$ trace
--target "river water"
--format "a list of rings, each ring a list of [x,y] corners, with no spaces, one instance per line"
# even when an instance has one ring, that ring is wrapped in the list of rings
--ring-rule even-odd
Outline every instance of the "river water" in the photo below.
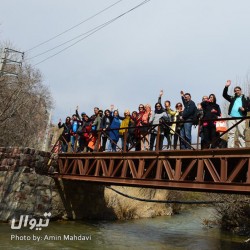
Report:
[[[11,229],[10,224],[0,224],[0,249],[18,249],[62,249],[66,250],[75,249],[131,249],[145,249],[190,250],[233,250],[250,249],[250,245],[244,243],[247,237],[237,237],[228,233],[222,232],[215,226],[209,228],[204,226],[202,222],[204,218],[211,218],[213,210],[209,208],[203,207],[185,211],[171,217],[167,216],[147,219],[143,219],[127,221],[100,221],[76,222],[72,221],[56,222],[50,222],[48,226],[40,231],[31,230],[26,227],[19,230],[15,230]]]

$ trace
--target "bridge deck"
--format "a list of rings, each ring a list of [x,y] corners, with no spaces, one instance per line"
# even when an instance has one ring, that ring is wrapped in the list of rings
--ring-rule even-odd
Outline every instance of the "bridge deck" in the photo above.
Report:
[[[218,149],[196,150],[171,150],[155,152],[156,151],[141,151],[119,152],[68,153],[64,154],[59,154],[59,172],[58,177],[65,179],[93,182],[104,184],[135,186],[183,190],[232,193],[239,193],[250,194],[250,148],[237,148],[233,149]]]

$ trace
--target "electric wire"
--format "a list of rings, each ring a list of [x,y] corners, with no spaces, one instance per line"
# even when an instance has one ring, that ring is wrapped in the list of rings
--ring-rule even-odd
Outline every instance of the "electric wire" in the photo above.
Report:
[[[105,187],[109,189],[110,189],[118,194],[122,195],[123,196],[134,200],[146,202],[162,203],[169,204],[210,204],[221,203],[225,203],[225,201],[189,201],[171,200],[160,200],[144,199],[128,195],[121,192],[111,187],[107,186]]]
[[[109,24],[110,22],[110,21],[106,23],[99,26],[98,27],[100,28],[94,28],[92,32],[88,32],[86,33],[90,33],[84,37],[83,38],[68,46],[54,54],[35,64],[33,65],[37,65],[43,62],[48,60],[49,59],[54,57],[64,51],[72,47],[76,44],[90,36],[98,31]],[[58,45],[57,48],[61,46],[59,45]],[[49,49],[51,50],[47,50],[50,51],[54,49]],[[41,54],[47,53],[45,52]],[[63,43],[65,44],[68,42]],[[75,40],[73,39],[72,39],[70,40]]]
[[[73,38],[69,40],[54,47],[38,54],[32,57],[28,58],[27,59],[27,60],[31,60],[35,58],[45,54],[62,46],[77,39],[78,38],[88,34],[89,33],[91,34],[95,32],[93,31],[96,31],[101,28],[105,25],[108,25],[105,23],[103,24],[102,24],[88,31]]]
[[[43,62],[48,60],[59,54],[64,51],[75,45],[85,39],[98,31],[112,23],[118,19],[129,13],[145,4],[151,1],[152,0],[144,0],[144,1],[132,8],[116,17],[110,20],[103,24],[96,27],[97,28],[92,29],[92,33],[91,31],[83,33],[85,34],[90,32],[91,33],[82,38],[70,45],[61,50],[54,54],[50,56],[35,64],[35,66],[42,63]],[[71,41],[73,40],[75,39],[71,39]],[[67,43],[66,41],[64,44]],[[60,45],[56,46],[59,47]],[[53,49],[49,50],[50,51]]]
[[[111,187],[107,186],[105,187],[109,189],[110,189],[115,192],[125,197],[136,200],[140,201],[149,202],[164,203],[168,203],[185,204],[209,204],[217,202],[215,201],[186,201],[170,200],[160,200],[144,199],[140,198],[128,195],[129,194],[125,194]]]
[[[124,1],[122,0],[120,0],[116,2],[102,10],[91,16],[77,24],[58,34],[52,37],[47,40],[46,40],[31,48],[24,52],[26,53],[47,43],[64,34],[79,26],[84,23],[92,19],[102,13],[111,8],[120,2]]]

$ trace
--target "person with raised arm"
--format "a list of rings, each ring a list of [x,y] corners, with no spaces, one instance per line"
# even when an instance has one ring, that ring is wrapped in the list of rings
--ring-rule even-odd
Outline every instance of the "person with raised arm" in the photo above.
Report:
[[[73,153],[76,149],[77,144],[78,140],[77,132],[80,125],[81,125],[81,121],[77,118],[76,114],[73,114],[72,117],[71,127],[70,131],[71,139],[70,138],[71,142],[71,149]],[[75,145],[76,142],[76,147]]]
[[[79,107],[77,104],[76,108],[75,113],[79,121],[84,121],[84,116],[86,116],[86,113],[85,112],[81,112],[81,116],[80,118],[79,111]]]
[[[112,121],[110,125],[110,129],[111,129],[109,133],[109,135],[111,143],[111,148],[112,152],[116,152],[116,146],[119,140],[119,131],[120,125],[121,123],[119,118],[119,114],[118,110],[114,110],[113,115],[113,117]]]
[[[101,124],[101,129],[103,130],[102,137],[102,146],[101,151],[106,151],[106,144],[108,139],[110,126],[113,118],[112,114],[111,109],[106,109],[104,112],[104,116],[102,117]]]
[[[155,109],[151,116],[149,120],[149,123],[153,125],[158,125],[151,130],[150,141],[150,149],[148,150],[152,151],[154,148],[155,140],[157,137],[158,129],[160,129],[159,148],[159,150],[162,150],[163,146],[164,134],[163,126],[159,125],[161,121],[161,118],[166,117],[167,117],[167,114],[161,104],[162,103],[157,102],[155,105]]]
[[[122,150],[124,150],[124,143],[126,146],[126,151],[128,151],[129,145],[128,138],[125,138],[126,131],[128,131],[129,123],[131,119],[130,112],[127,108],[124,112],[124,116],[123,119],[120,119],[120,116],[119,118],[121,121],[120,127],[121,129],[119,131],[119,135],[121,139],[121,142]]]
[[[223,96],[226,100],[230,102],[228,111],[228,115],[233,118],[238,118],[245,117],[249,108],[249,98],[248,98],[243,94],[240,86],[236,86],[234,89],[234,95],[229,95],[228,93],[228,89],[231,84],[231,80],[227,80],[226,84],[223,91]],[[245,120],[240,123],[228,131],[228,148],[234,148],[235,146],[235,135],[236,129],[238,132],[239,147],[245,147],[246,145],[245,138],[246,122]],[[240,119],[236,119],[234,120],[228,120],[228,128],[230,128],[236,124],[239,120]]]
[[[171,149],[172,141],[172,136],[174,133],[175,128],[175,124],[173,123],[170,127],[172,128],[165,129],[164,134],[165,138],[166,137],[168,145],[167,144],[167,149]],[[164,103],[165,112],[169,115],[170,119],[170,122],[173,122],[175,117],[176,113],[171,107],[171,102],[168,100],[167,99]],[[160,90],[159,96],[158,98],[158,102],[161,103],[161,99],[163,95],[163,90]]]
[[[92,114],[92,118],[89,118],[93,121],[92,124],[92,137],[93,137],[92,139],[93,145],[92,147],[93,151],[98,151],[99,149],[99,147],[101,143],[102,142],[98,141],[98,133],[102,133],[100,132],[102,117],[103,112],[98,108],[98,109],[97,113],[95,110],[95,117],[94,121],[92,120],[94,116]],[[89,147],[91,144],[90,142],[90,144]]]

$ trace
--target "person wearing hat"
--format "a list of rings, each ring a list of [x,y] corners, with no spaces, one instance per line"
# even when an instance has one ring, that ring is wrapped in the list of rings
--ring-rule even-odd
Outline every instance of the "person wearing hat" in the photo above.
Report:
[[[77,105],[75,113],[78,119],[82,121],[84,121],[84,117],[86,116],[86,113],[84,112],[81,113],[81,118],[78,111],[79,107]]]

